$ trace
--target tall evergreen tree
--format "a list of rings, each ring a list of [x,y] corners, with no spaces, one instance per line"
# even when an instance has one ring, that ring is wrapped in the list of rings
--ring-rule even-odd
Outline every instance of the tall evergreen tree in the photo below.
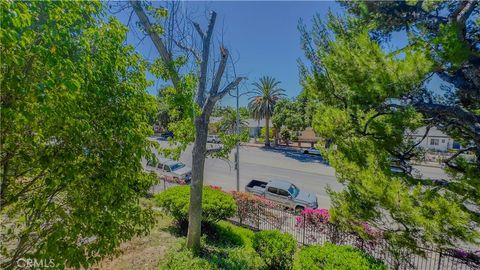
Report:
[[[480,95],[479,26],[477,1],[399,1],[385,2],[356,1],[342,4],[346,5],[352,16],[342,19],[329,14],[328,25],[315,16],[313,30],[309,31],[304,25],[300,25],[305,53],[312,65],[301,65],[302,82],[310,99],[320,102],[313,120],[314,130],[322,137],[332,139],[337,147],[322,150],[335,170],[339,181],[346,185],[342,192],[331,192],[334,220],[344,226],[366,235],[362,224],[366,222],[383,230],[392,250],[406,247],[416,252],[418,245],[430,244],[442,247],[454,246],[461,242],[479,243],[478,227],[480,222]],[[406,135],[421,126],[438,127],[466,147],[445,161],[446,170],[449,175],[448,179],[428,179],[419,175],[411,167],[412,160],[420,157],[418,143],[408,139]],[[407,34],[408,44],[398,51],[386,51],[382,46],[394,30]],[[451,88],[443,98],[438,96],[439,89],[431,89],[428,83],[433,76],[444,81]],[[390,168],[393,159],[403,167],[403,173],[393,173]],[[474,159],[463,159],[461,154],[468,151],[474,152]]]

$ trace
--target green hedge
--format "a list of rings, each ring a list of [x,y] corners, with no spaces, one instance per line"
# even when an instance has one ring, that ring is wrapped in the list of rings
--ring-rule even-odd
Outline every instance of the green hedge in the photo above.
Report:
[[[232,217],[236,212],[236,206],[235,201],[231,195],[220,190],[207,187],[203,187],[203,191],[202,210],[203,210],[202,219],[202,223],[214,223],[220,220]],[[167,190],[156,195],[155,200],[158,206],[164,209],[174,217],[174,219],[180,223],[184,223],[188,222],[188,215],[190,199],[190,186],[178,186],[167,189]]]
[[[382,270],[387,268],[383,263],[379,262],[372,257],[359,250],[349,246],[343,246],[331,244],[326,244],[322,246],[309,246],[302,249],[298,253],[295,260],[295,270],[348,270],[352,269],[361,270],[368,270],[373,269]]]
[[[293,265],[293,255],[295,254],[296,246],[296,242],[294,238],[289,234],[274,230],[269,230],[256,233],[253,239],[253,247],[257,253],[258,253],[265,263],[268,269],[275,270],[284,270],[291,269]]]
[[[245,228],[239,227],[225,221],[221,221],[212,225],[210,229],[212,234],[202,238],[202,247],[197,257],[190,251],[186,249],[184,243],[169,250],[165,257],[161,262],[158,269],[171,270],[211,270],[215,269],[242,270],[263,270],[265,266],[262,260],[252,247],[254,232]]]

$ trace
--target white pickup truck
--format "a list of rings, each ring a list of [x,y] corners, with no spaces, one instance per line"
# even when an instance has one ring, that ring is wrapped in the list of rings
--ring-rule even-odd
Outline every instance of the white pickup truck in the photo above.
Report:
[[[297,212],[301,212],[304,208],[314,208],[314,209],[318,207],[318,202],[317,198],[314,194],[301,190],[293,184],[287,181],[277,180],[273,180],[266,182],[258,180],[251,180],[245,188],[246,191],[254,194],[262,196],[277,203],[287,207],[293,209]]]

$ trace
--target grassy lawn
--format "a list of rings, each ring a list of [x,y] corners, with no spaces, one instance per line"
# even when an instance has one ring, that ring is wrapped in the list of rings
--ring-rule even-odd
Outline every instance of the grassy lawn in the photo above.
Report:
[[[257,269],[261,267],[262,263],[260,259],[252,247],[252,240],[254,233],[247,229],[235,226],[225,221],[221,221],[210,229],[209,237],[203,235],[202,242],[202,249],[199,257],[193,258],[190,252],[184,249],[185,237],[179,235],[175,230],[175,225],[171,217],[166,214],[157,213],[156,218],[157,222],[151,230],[150,234],[140,237],[136,237],[129,241],[122,244],[118,256],[113,256],[105,259],[91,268],[104,270],[113,269],[180,269],[186,267],[187,265],[192,267],[190,270],[201,268],[205,270],[212,269],[247,269],[242,266],[246,266],[250,269]]]
[[[103,269],[107,270],[112,269],[158,269],[158,265],[172,247],[179,244],[182,238],[174,235],[170,232],[172,223],[172,219],[166,214],[156,213],[156,224],[152,228],[150,234],[140,237],[136,237],[127,242],[121,244],[119,255],[104,259],[102,262],[92,267],[92,269]]]

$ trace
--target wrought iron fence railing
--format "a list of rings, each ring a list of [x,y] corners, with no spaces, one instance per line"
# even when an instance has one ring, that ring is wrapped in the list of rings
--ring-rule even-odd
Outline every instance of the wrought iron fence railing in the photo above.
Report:
[[[229,220],[238,225],[246,227],[256,231],[276,229],[293,235],[299,244],[306,245],[311,245],[329,243],[354,246],[362,250],[377,259],[383,262],[391,269],[408,269],[431,270],[461,270],[480,269],[480,256],[470,256],[467,254],[455,254],[455,251],[449,250],[437,250],[432,248],[422,247],[419,248],[421,254],[414,253],[404,250],[392,252],[387,241],[383,239],[371,240],[364,240],[359,236],[351,232],[346,232],[339,229],[334,225],[328,223],[323,226],[317,227],[308,226],[306,222],[298,222],[298,218],[302,216],[286,210],[271,208],[258,204],[251,207],[251,212],[247,215],[243,215],[241,219],[237,216]]]

